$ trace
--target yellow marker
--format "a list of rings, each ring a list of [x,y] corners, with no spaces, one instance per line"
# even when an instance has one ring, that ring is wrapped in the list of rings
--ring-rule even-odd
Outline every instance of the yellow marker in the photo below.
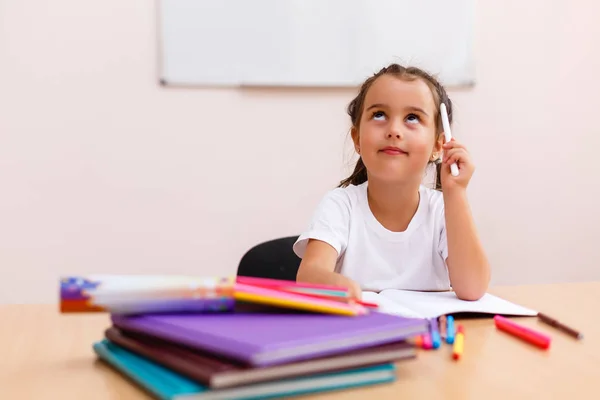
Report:
[[[462,325],[458,325],[453,347],[453,355],[452,355],[454,360],[458,360],[461,356],[463,352],[464,344],[464,332],[463,327]]]

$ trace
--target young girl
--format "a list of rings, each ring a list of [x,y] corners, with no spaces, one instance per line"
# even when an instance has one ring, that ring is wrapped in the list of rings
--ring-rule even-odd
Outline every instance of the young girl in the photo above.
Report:
[[[302,260],[297,276],[298,281],[346,286],[354,297],[360,298],[362,290],[379,291],[389,288],[425,291],[440,291],[453,289],[458,297],[465,300],[477,300],[486,292],[490,277],[490,267],[478,237],[467,199],[466,189],[475,168],[464,145],[453,139],[445,144],[440,114],[440,104],[445,102],[452,123],[452,104],[441,84],[426,72],[414,67],[406,68],[393,63],[365,81],[348,107],[352,125],[351,134],[359,159],[353,173],[322,199],[308,228],[294,244],[294,251]],[[422,183],[426,168],[431,162],[437,166],[436,190],[424,187]],[[451,176],[450,168],[451,163],[458,163],[459,176]]]

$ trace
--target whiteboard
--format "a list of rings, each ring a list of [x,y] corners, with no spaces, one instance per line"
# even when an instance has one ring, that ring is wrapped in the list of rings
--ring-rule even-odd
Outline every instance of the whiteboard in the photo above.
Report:
[[[476,80],[473,49],[475,0],[205,0],[158,0],[160,80],[167,85],[198,86],[297,86],[336,87],[355,86],[387,64],[394,62],[420,67],[437,76],[446,86],[472,86]]]

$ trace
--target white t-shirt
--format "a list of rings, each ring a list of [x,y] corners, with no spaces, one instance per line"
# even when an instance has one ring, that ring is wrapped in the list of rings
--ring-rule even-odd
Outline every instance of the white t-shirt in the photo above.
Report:
[[[357,282],[363,290],[378,291],[389,289],[424,290],[450,290],[450,281],[445,261],[448,255],[445,223],[443,193],[420,185],[420,197],[418,209],[404,232],[393,232],[385,228],[373,215],[368,204],[367,195],[367,182],[359,185],[333,189],[321,201],[307,230],[301,235],[292,248],[301,259],[309,239],[316,239],[326,242],[336,249],[338,256],[335,270]]]

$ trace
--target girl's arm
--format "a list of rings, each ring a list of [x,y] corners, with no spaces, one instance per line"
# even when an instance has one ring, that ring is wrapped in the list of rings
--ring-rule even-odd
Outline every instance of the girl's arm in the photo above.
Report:
[[[456,190],[448,191],[444,190],[446,230],[448,249],[448,257],[446,261],[452,286],[457,296],[464,300],[476,300],[482,297],[487,290],[490,278],[490,269],[486,255],[478,236],[467,198],[465,190]]]
[[[468,153],[463,145],[453,139],[444,145],[445,154],[441,174],[443,195],[445,207],[445,216],[448,251],[448,257],[446,261],[452,286],[457,296],[464,300],[476,300],[482,297],[487,290],[490,279],[490,267],[484,250],[478,236],[467,198],[466,187],[474,171],[474,166]],[[450,165],[455,162],[459,165],[459,174],[456,178],[450,174]]]
[[[323,241],[312,239],[308,241],[297,275],[297,281],[301,282],[339,286],[348,288],[351,296],[360,300],[362,292],[358,284],[352,280],[334,271],[337,259],[337,251],[330,245]]]

